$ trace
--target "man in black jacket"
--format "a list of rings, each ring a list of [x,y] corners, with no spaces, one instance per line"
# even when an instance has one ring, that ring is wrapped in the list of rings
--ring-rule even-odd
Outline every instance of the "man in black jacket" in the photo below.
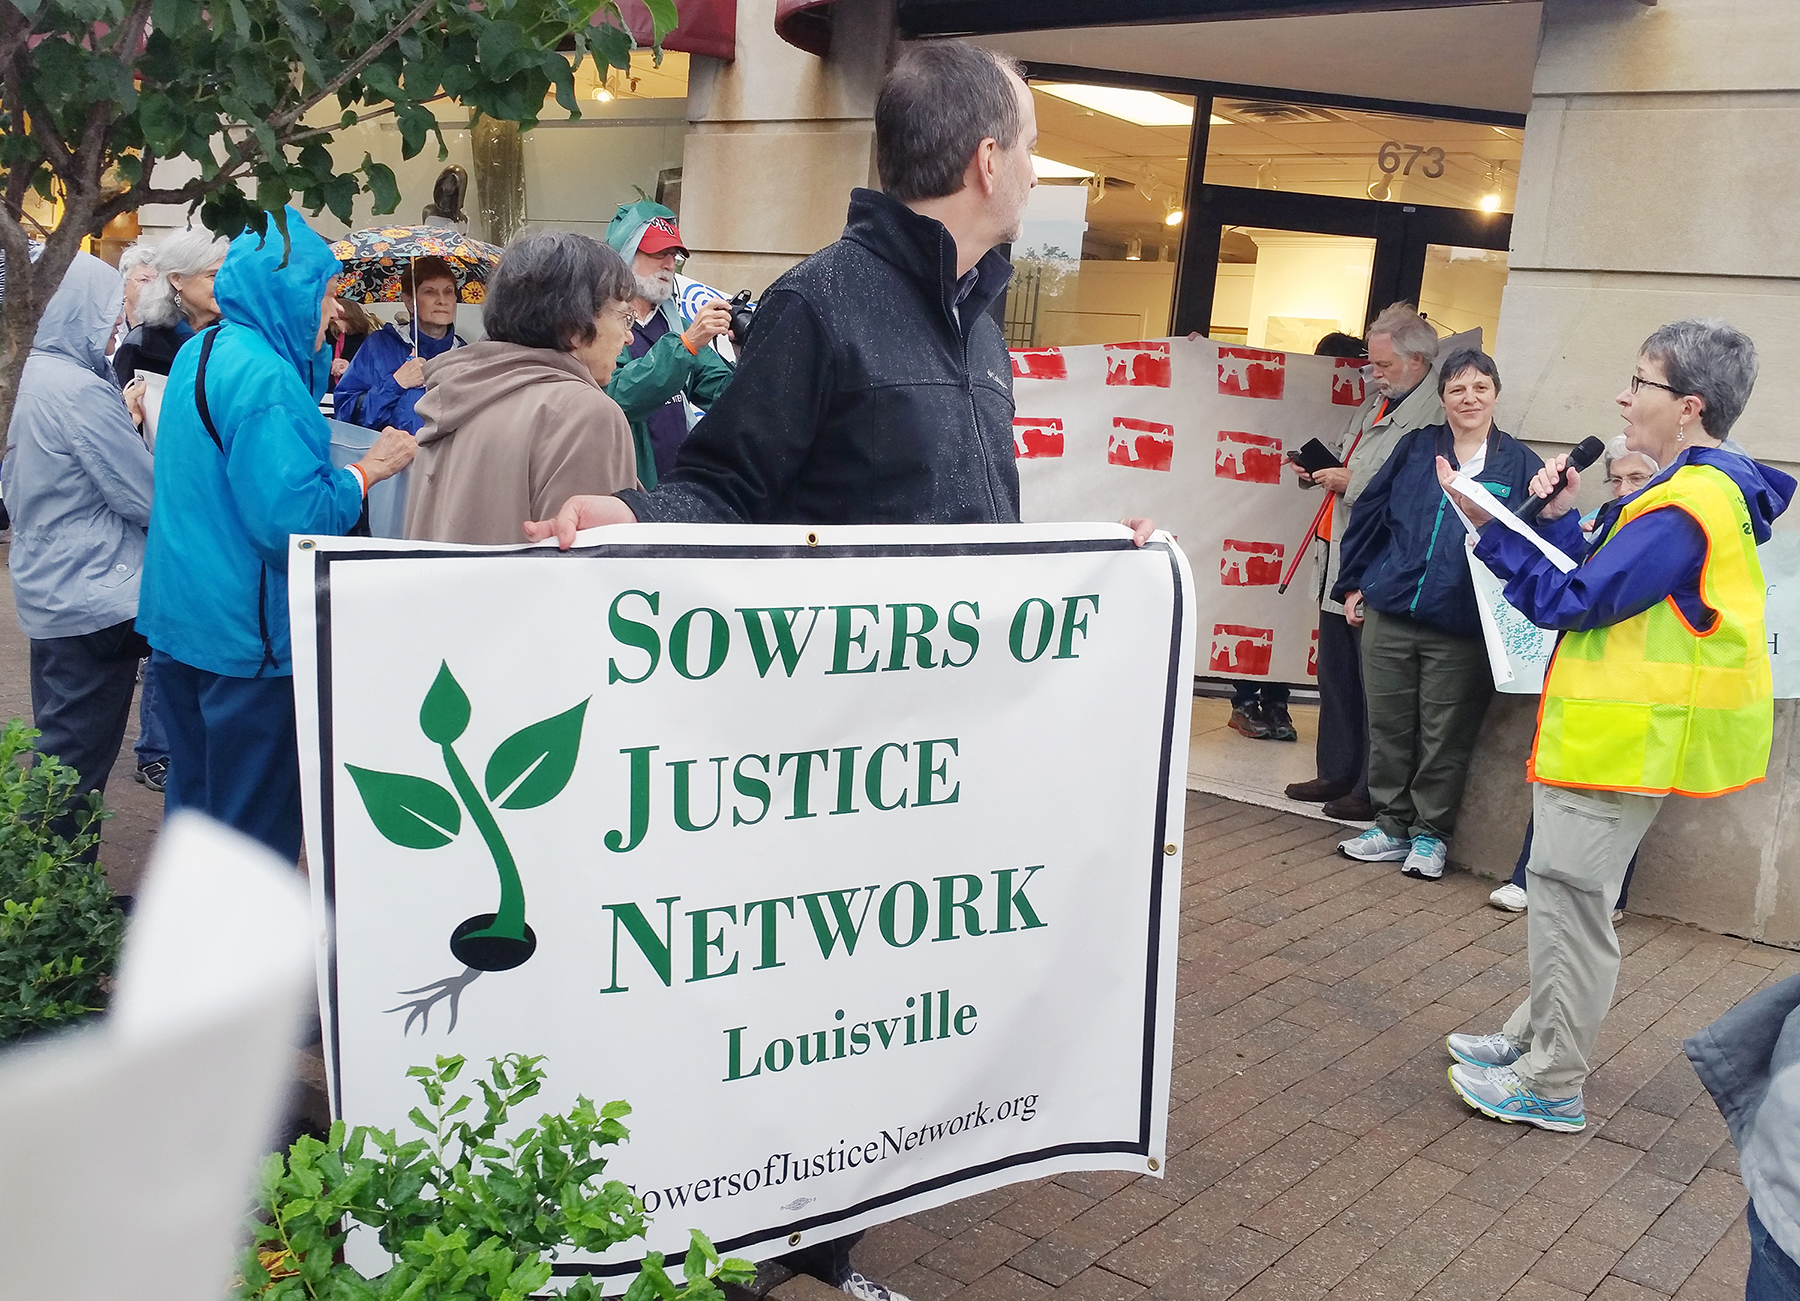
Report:
[[[1002,333],[987,312],[1011,278],[1011,266],[998,247],[1015,239],[1035,176],[1031,154],[1037,135],[1033,102],[1015,63],[977,47],[946,42],[916,47],[903,56],[884,82],[876,110],[876,151],[884,191],[854,190],[844,237],[778,278],[761,300],[734,382],[682,446],[673,471],[652,491],[572,498],[552,521],[526,522],[526,537],[570,546],[578,529],[630,521],[840,524],[1012,523],[1019,520],[1019,488],[1013,448],[1010,362]],[[1151,532],[1147,521],[1130,521],[1141,544]]]
[[[1019,487],[1013,443],[1010,359],[1003,336],[987,310],[1005,289],[1013,268],[998,247],[1015,240],[1035,175],[1031,153],[1037,138],[1033,100],[1014,62],[975,46],[944,42],[915,47],[903,55],[882,85],[875,117],[877,164],[884,191],[853,190],[845,236],[780,277],[762,297],[733,382],[681,446],[673,469],[653,490],[571,498],[553,520],[524,522],[526,537],[571,546],[579,529],[633,521],[836,524],[1018,523]],[[783,1262],[867,1301],[906,1301],[883,1284],[853,1271],[848,1254],[859,1233],[794,1253]],[[1140,546],[1154,529],[1149,520],[1127,520]]]

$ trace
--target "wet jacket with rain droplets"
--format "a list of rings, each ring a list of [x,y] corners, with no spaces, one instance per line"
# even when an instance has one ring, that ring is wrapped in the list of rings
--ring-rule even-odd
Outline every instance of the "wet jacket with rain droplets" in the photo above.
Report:
[[[291,533],[347,534],[362,507],[360,483],[352,472],[332,468],[328,427],[316,405],[327,384],[332,351],[315,348],[324,291],[340,267],[324,242],[291,207],[286,214],[291,249],[271,223],[266,240],[249,230],[234,240],[214,284],[223,319],[207,362],[204,392],[223,448],[214,445],[195,404],[195,381],[205,333],[185,344],[171,368],[154,451],[157,494],[146,556],[137,627],[154,647],[185,664],[228,677],[291,675],[286,565]]]
[[[975,285],[958,305],[955,244],[945,227],[878,192],[854,190],[844,237],[790,270],[763,296],[734,380],[680,448],[674,469],[653,492],[619,493],[641,521],[820,523],[1015,523],[1019,516],[1019,487],[1013,447],[1010,359],[1003,336],[987,310],[1010,278],[1010,265],[996,249],[979,260]]]

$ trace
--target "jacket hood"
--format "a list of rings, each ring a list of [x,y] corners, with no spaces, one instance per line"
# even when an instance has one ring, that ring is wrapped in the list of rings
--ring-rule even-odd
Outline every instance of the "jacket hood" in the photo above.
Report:
[[[249,229],[234,239],[215,280],[215,297],[225,321],[252,329],[292,366],[318,399],[324,393],[329,378],[330,346],[315,349],[322,303],[331,280],[343,270],[326,241],[310,228],[296,208],[286,209],[287,242],[271,220],[266,236]]]
[[[623,257],[629,267],[644,233],[654,219],[663,218],[672,222],[677,220],[677,214],[665,206],[650,200],[642,200],[635,203],[620,206],[609,224],[606,233],[606,242]]]
[[[553,383],[583,383],[600,390],[585,366],[571,354],[488,339],[449,351],[425,363],[426,389],[414,408],[425,423],[417,437],[423,445],[449,437],[486,408],[508,400],[525,387]]]
[[[1711,466],[1729,475],[1742,492],[1751,517],[1757,544],[1765,543],[1771,534],[1773,521],[1785,511],[1794,495],[1797,480],[1783,472],[1755,461],[1736,444],[1729,442],[1717,449],[1691,448],[1671,464],[1671,470],[1685,463]]]
[[[78,251],[41,317],[33,342],[33,351],[60,356],[110,381],[112,372],[106,358],[106,346],[112,335],[123,301],[123,276],[100,258]]]
[[[852,193],[844,237],[866,248],[925,285],[941,305],[946,318],[954,323],[958,318],[954,310],[957,282],[955,241],[941,222],[917,213],[883,193],[857,187]],[[977,262],[978,283],[963,304],[962,319],[970,321],[986,310],[1007,286],[1013,267],[998,249],[991,249]]]

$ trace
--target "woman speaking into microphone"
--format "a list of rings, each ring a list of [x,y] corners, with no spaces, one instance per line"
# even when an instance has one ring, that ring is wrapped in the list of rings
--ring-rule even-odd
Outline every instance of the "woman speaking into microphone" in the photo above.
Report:
[[[1618,394],[1628,446],[1664,467],[1640,490],[1605,504],[1586,539],[1573,508],[1581,475],[1559,455],[1533,478],[1531,492],[1547,501],[1536,524],[1542,537],[1581,563],[1561,574],[1534,545],[1456,496],[1481,535],[1474,555],[1506,579],[1506,599],[1535,623],[1562,633],[1549,666],[1527,776],[1532,782],[1536,834],[1528,864],[1530,994],[1496,1035],[1449,1035],[1450,1082],[1462,1099],[1489,1116],[1569,1133],[1584,1128],[1583,1090],[1592,1048],[1614,992],[1621,956],[1610,913],[1627,865],[1667,794],[1714,797],[1764,780],[1772,737],[1772,681],[1764,630],[1764,581],[1756,550],[1794,494],[1795,479],[1756,462],[1727,436],[1749,397],[1757,372],[1756,347],[1746,335],[1721,321],[1686,320],[1661,327],[1644,343],[1627,387]],[[1440,459],[1438,476],[1448,492],[1455,472]]]

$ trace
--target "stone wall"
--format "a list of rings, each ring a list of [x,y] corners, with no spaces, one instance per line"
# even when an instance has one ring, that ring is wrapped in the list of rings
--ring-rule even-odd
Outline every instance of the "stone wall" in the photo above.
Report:
[[[1800,5],[1787,0],[1659,0],[1546,0],[1496,358],[1507,383],[1498,414],[1500,426],[1548,451],[1621,429],[1613,400],[1630,373],[1638,345],[1660,323],[1689,316],[1724,316],[1758,340],[1764,362],[1755,394],[1734,433],[1759,459],[1800,472],[1800,371],[1792,357],[1800,332],[1800,222],[1791,221],[1800,148]],[[1800,701],[1777,701],[1774,745],[1766,783],[1712,801],[1671,797],[1644,842],[1630,908],[1772,943],[1800,947],[1800,822],[1788,794],[1800,778],[1800,747],[1793,744]],[[1483,731],[1458,826],[1452,857],[1481,874],[1503,878],[1511,872],[1531,803],[1522,768],[1535,723],[1536,698],[1498,697]]]

